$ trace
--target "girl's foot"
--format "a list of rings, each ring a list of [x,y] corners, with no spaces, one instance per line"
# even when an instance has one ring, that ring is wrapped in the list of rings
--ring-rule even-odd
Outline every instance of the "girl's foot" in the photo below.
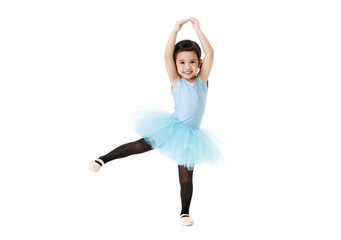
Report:
[[[104,164],[103,160],[99,159],[95,159],[94,161],[90,162],[89,162],[88,166],[90,170],[94,172],[98,172],[100,169]]]
[[[182,214],[180,217],[182,227],[183,226],[189,226],[193,225],[194,221],[193,220],[189,215],[190,214]]]

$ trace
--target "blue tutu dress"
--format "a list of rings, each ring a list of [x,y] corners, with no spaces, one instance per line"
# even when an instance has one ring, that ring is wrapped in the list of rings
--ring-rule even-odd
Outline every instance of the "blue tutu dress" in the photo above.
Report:
[[[153,109],[140,111],[133,113],[133,122],[136,132],[145,139],[147,143],[151,145],[153,149],[157,150],[171,159],[176,161],[177,165],[184,166],[189,170],[193,170],[196,164],[207,163],[214,164],[224,160],[223,155],[214,138],[208,131],[200,128],[206,105],[207,93],[207,86],[200,78],[196,78],[196,82],[192,83],[184,79],[180,78],[175,84],[172,89],[172,93],[174,98],[174,112],[171,114],[166,111]]]

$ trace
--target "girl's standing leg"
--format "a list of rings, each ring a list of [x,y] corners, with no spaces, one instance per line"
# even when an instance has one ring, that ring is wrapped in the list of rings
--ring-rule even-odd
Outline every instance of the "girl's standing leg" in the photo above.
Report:
[[[179,175],[179,180],[181,189],[180,193],[181,197],[182,209],[180,215],[184,214],[188,214],[189,216],[189,210],[192,196],[193,190],[193,185],[192,181],[193,177],[193,170],[191,171],[189,171],[186,167],[178,165]]]

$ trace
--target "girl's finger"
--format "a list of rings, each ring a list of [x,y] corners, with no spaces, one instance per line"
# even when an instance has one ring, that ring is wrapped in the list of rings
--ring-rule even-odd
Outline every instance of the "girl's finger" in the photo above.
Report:
[[[192,17],[193,18],[189,18],[189,20],[193,23],[194,22],[198,22],[198,20]]]
[[[181,26],[185,24],[185,23],[189,21],[187,20],[183,20],[185,21],[182,21],[178,24]]]

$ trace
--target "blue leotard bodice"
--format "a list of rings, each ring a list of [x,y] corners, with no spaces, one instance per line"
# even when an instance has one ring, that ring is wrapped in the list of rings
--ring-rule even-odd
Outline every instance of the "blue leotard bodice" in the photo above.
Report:
[[[207,87],[205,83],[200,78],[196,78],[196,82],[192,83],[184,79],[180,78],[175,84],[172,89],[172,91],[174,98],[174,111],[172,114],[178,121],[187,126],[195,128],[200,128],[201,123],[205,109],[206,105],[207,93]]]

